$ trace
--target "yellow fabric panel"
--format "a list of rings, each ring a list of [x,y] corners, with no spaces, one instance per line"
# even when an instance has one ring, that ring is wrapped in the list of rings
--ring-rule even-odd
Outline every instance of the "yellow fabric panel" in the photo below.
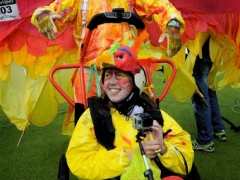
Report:
[[[62,62],[60,64],[64,63],[64,61],[75,61],[76,57],[76,54],[65,53],[67,54],[60,54],[61,57],[58,59],[51,59],[51,61],[44,64],[41,60],[37,59],[33,65],[34,66],[27,66],[29,74],[27,80],[25,105],[27,110],[27,116],[29,119],[29,121],[38,126],[43,126],[51,122],[57,113],[58,107],[58,103],[62,103],[66,101],[53,86],[50,81],[48,76],[51,70],[55,66],[55,62],[56,63]],[[72,89],[69,85],[71,76],[74,69],[63,69],[58,71],[54,74],[54,78],[55,82],[59,85],[62,90],[72,98]],[[37,79],[32,79],[33,76]],[[72,57],[75,60],[71,60]]]
[[[10,68],[12,59],[12,55],[9,49],[8,48],[7,42],[4,47],[0,52],[0,80],[3,81],[7,82],[9,80],[10,76]]]
[[[11,65],[8,65],[0,64],[0,81],[8,82],[10,78],[10,71]]]
[[[48,76],[50,73],[52,69],[55,65],[55,64],[58,59],[49,59],[47,63],[43,63],[42,59],[44,58],[45,60],[45,57],[41,58],[43,57],[40,57],[35,61],[33,69],[34,76]]]
[[[33,63],[36,59],[36,57],[31,55],[32,54],[29,54],[27,49],[27,45],[26,44],[18,51],[12,52],[13,60],[15,64],[20,65],[29,65]]]
[[[199,54],[200,48],[199,41],[197,40],[190,40],[188,39],[185,45],[186,45],[188,49],[193,55],[197,56]]]
[[[8,48],[7,42],[1,52],[0,60],[0,64],[8,65],[11,64],[12,59],[12,55],[9,49]]]
[[[208,36],[210,35],[210,44],[209,46],[210,56],[213,63],[212,68],[209,74],[209,87],[215,90],[223,88],[231,84],[236,87],[239,82],[240,75],[239,74],[239,67],[236,65],[240,62],[238,57],[240,52],[236,45],[228,36],[221,34],[215,34],[210,32],[206,33],[198,32],[196,37],[193,41],[188,39],[184,45],[187,46],[190,52],[185,62],[185,66],[188,73],[192,74],[193,67],[195,62],[195,58],[198,54],[202,59],[202,51],[201,49]],[[222,78],[218,83],[215,82],[216,78],[219,73],[223,73]],[[172,57],[177,67],[181,65],[182,61],[175,61],[176,57]],[[238,40],[236,43],[239,44]],[[179,57],[180,59],[184,57]]]
[[[50,63],[53,60],[61,56],[61,55],[63,51],[63,49],[59,46],[50,46],[49,48],[48,46],[44,55],[45,56],[39,56],[39,61],[40,59],[41,63],[46,64]]]
[[[177,68],[178,68],[184,65],[185,61],[185,55],[186,49],[183,47],[182,47],[177,54],[172,57],[171,59],[176,67]]]
[[[78,64],[79,58],[78,60],[79,56],[79,55],[77,51],[77,48],[70,50],[62,50],[61,53],[59,53],[56,57],[57,60],[54,65],[55,66],[67,64]],[[49,61],[52,63],[53,63],[53,61]]]
[[[185,66],[186,69],[188,73],[193,74],[193,70],[196,59],[196,55],[195,57],[190,51],[186,59]]]
[[[170,91],[176,100],[181,101],[179,102],[184,102],[190,99],[195,92],[199,93],[201,97],[202,95],[199,91],[192,74],[193,69],[196,58],[196,56],[195,56],[190,52],[187,58],[188,59],[185,59],[186,55],[186,46],[183,46],[179,52],[173,57],[171,59],[176,67],[177,72],[173,82],[172,83],[170,87]],[[164,75],[167,82],[172,74],[172,69],[170,65],[164,65]]]
[[[209,34],[208,33],[198,32],[195,39],[193,40],[188,39],[186,45],[191,53],[196,56],[199,55],[200,55],[201,59],[202,57],[202,49],[201,49],[204,43],[207,39],[209,36]]]
[[[181,102],[187,101],[188,100],[192,97],[193,93],[197,90],[197,86],[196,85],[195,80],[192,75],[188,73],[184,66],[177,68],[177,72],[173,82],[170,88],[170,91],[175,98],[177,100]],[[165,79],[168,80],[169,80],[172,70],[169,65],[165,65],[164,67],[164,71]]]
[[[54,97],[53,88],[50,82],[48,77],[39,77],[35,80],[28,77],[27,78],[26,87],[25,104],[26,114],[30,122],[38,126],[44,126],[51,122],[56,115],[58,110],[58,103]]]
[[[0,105],[2,109],[12,124],[13,124],[20,130],[24,130],[27,126],[29,123],[27,119],[24,107],[25,88],[26,80],[25,72],[23,68],[23,67],[15,65],[16,64],[12,63],[11,68],[11,77],[8,82],[6,82],[0,81]]]
[[[28,75],[29,75],[29,78],[36,79],[38,78],[41,72],[43,65],[37,58],[34,62],[26,66],[25,67],[26,70]]]
[[[227,86],[228,85],[232,84],[232,88],[233,87],[237,88],[239,81],[240,75],[240,71],[237,67],[233,66],[232,65],[231,69],[229,69],[226,71],[225,72],[223,77],[222,80],[221,79],[218,83],[218,89],[221,89]],[[231,83],[234,82],[233,84]]]
[[[23,130],[26,128],[30,121],[36,125],[42,126],[47,124],[52,121],[56,114],[58,108],[58,104],[66,101],[53,87],[48,80],[48,76],[52,68],[57,64],[62,64],[66,62],[76,62],[77,58],[76,49],[69,51],[63,51],[57,47],[48,48],[49,52],[45,57],[37,58],[29,54],[26,45],[18,51],[11,52],[7,49],[2,50],[0,56],[5,61],[0,61],[1,102],[2,109],[9,119],[19,130]],[[64,91],[69,92],[69,88],[67,89],[72,70],[65,70],[55,74],[57,75],[56,81]],[[58,56],[63,58],[55,59],[51,59]],[[23,67],[24,65],[26,70],[25,72]],[[14,101],[10,99],[14,97]],[[26,78],[27,80],[27,86],[26,83]],[[27,76],[24,74],[27,73]]]
[[[236,66],[235,62],[235,58],[238,50],[237,51],[236,47],[232,41],[225,36],[224,35],[220,36],[216,36],[212,35],[210,39],[210,56],[213,62],[213,65],[209,75],[210,82],[209,87],[215,90],[220,89],[227,86],[236,81],[238,81],[239,77],[239,70]],[[218,84],[214,83],[214,79],[216,79],[217,72],[221,72],[225,74],[221,77],[223,78]]]

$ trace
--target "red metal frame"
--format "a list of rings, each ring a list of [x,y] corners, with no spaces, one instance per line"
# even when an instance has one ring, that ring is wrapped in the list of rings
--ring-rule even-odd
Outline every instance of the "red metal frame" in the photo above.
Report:
[[[59,85],[55,82],[54,77],[55,72],[62,69],[69,69],[76,68],[80,68],[80,64],[73,64],[71,65],[62,65],[54,67],[51,71],[50,74],[49,79],[50,77],[50,81],[55,88],[66,100],[70,105],[75,106],[75,104],[74,100],[71,99],[63,90]]]
[[[149,67],[150,64],[167,63],[172,67],[172,71],[173,71],[163,91],[159,97],[159,102],[161,102],[167,94],[168,90],[169,90],[172,83],[175,77],[176,73],[176,67],[172,61],[166,59],[154,60],[149,59],[145,60],[139,60],[139,62],[144,68],[145,66],[147,77],[149,84],[153,84],[151,74],[149,69],[150,65]],[[154,99],[156,99],[155,95],[155,91],[153,89],[154,95]]]
[[[70,105],[75,106],[75,102],[67,95],[55,81],[54,78],[54,73],[59,70],[64,69],[73,69],[71,68],[79,69],[80,71],[80,77],[82,84],[81,89],[82,91],[83,103],[86,110],[87,106],[87,102],[84,77],[84,59],[87,49],[93,30],[89,29],[87,33],[82,51],[81,50],[81,55],[79,60],[79,64],[66,65],[62,65],[54,67],[50,73],[50,81],[52,84],[56,89],[66,100]],[[152,80],[151,75],[149,68],[152,62],[153,63],[167,63],[171,66],[173,71],[171,76],[167,84],[162,93],[159,97],[159,101],[163,101],[162,100],[166,95],[176,74],[176,68],[174,64],[169,60],[164,59],[156,60],[146,59],[142,60],[143,59],[139,60],[140,64],[145,67],[146,71],[147,77],[149,84],[152,84]],[[155,92],[154,95],[154,99],[156,99],[155,94]],[[154,92],[154,88],[153,91]]]
[[[147,59],[149,60],[139,60],[140,64],[145,67],[146,71],[146,73],[149,84],[152,84],[152,79],[150,71],[148,67],[150,67],[147,65],[146,67],[146,64],[157,63],[167,63],[171,66],[173,71],[171,76],[170,76],[169,80],[166,85],[166,86],[160,96],[158,97],[159,101],[162,101],[165,96],[166,96],[169,89],[175,77],[176,73],[176,68],[174,64],[174,63],[169,60],[164,59],[156,60],[151,60]],[[82,60],[81,63],[80,64],[64,65],[57,66],[53,68],[50,74],[50,80],[52,84],[61,95],[65,98],[67,102],[73,106],[75,106],[75,102],[65,93],[59,85],[55,82],[54,77],[55,72],[59,70],[66,69],[79,68],[80,70],[80,76],[81,80],[84,80],[84,68]],[[85,85],[84,81],[80,81],[84,83],[82,83],[82,97],[84,98],[83,101],[85,108],[87,108],[87,100],[86,96]],[[154,97],[156,100],[155,94],[154,92]]]

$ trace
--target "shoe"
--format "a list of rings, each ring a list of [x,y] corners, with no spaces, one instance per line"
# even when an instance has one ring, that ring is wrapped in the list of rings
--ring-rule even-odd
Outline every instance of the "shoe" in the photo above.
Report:
[[[215,151],[214,144],[213,142],[209,143],[210,144],[203,145],[199,144],[195,139],[194,141],[193,139],[192,144],[194,150],[199,150],[207,152],[211,152],[210,153]]]
[[[225,133],[225,131],[224,130],[220,131],[222,132],[214,133],[214,135],[219,141],[224,142],[227,140]]]

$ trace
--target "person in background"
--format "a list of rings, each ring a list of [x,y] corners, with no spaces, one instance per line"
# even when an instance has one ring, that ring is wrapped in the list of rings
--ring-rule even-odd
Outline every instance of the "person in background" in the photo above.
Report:
[[[192,105],[194,113],[196,119],[197,131],[197,135],[196,140],[192,140],[193,150],[201,150],[207,152],[213,152],[215,151],[213,139],[214,135],[219,141],[223,142],[227,140],[225,133],[225,127],[222,121],[222,118],[218,102],[216,91],[209,88],[208,75],[210,71],[212,66],[212,62],[210,56],[209,49],[209,45],[210,37],[208,37],[202,48],[202,59],[198,56],[197,56],[193,71],[193,76],[199,89],[203,96],[202,98],[198,93],[194,93],[192,97]]]
[[[166,113],[158,109],[156,103],[142,90],[146,84],[146,77],[143,69],[138,62],[136,52],[131,48],[127,46],[120,46],[112,53],[111,58],[100,64],[101,70],[101,81],[103,92],[101,97],[94,97],[89,99],[88,103],[89,107],[81,116],[75,128],[66,153],[66,157],[68,165],[72,173],[80,179],[109,179],[118,177],[127,171],[131,163],[132,158],[139,147],[136,141],[137,129],[133,127],[133,118],[136,113],[149,113],[153,120],[152,131],[148,130],[142,143],[147,158],[151,160],[151,164],[155,167],[161,170],[161,179],[166,176],[182,178],[186,175],[186,168],[189,173],[193,164],[194,154],[192,147],[190,135],[185,131],[181,127],[177,122]]]

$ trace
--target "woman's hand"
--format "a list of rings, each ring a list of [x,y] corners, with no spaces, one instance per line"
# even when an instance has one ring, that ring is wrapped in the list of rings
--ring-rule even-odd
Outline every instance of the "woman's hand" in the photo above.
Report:
[[[143,146],[146,156],[150,159],[155,158],[157,154],[156,155],[155,151],[160,150],[161,150],[161,155],[165,154],[167,151],[167,149],[164,143],[163,139],[163,135],[162,128],[158,123],[156,120],[153,121],[152,132],[146,132],[146,135],[147,141],[143,142]],[[151,137],[152,134],[153,140]]]

